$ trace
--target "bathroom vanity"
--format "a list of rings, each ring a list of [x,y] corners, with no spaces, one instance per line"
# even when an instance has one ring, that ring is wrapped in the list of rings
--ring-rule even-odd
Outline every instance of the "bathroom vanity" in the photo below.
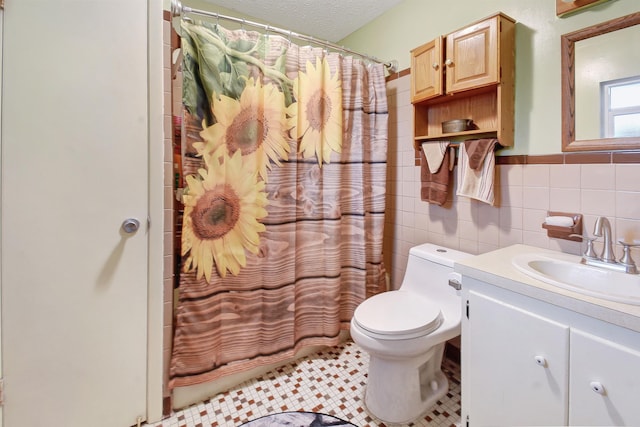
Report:
[[[579,263],[581,257],[523,245],[514,245],[455,263],[455,271],[462,274],[462,426],[515,425],[636,425],[640,420],[640,303],[631,304],[600,298],[552,285],[533,278],[517,269],[511,261],[526,254]]]

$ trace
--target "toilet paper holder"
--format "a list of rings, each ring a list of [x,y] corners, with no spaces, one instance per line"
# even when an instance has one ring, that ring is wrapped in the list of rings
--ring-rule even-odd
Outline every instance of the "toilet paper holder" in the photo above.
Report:
[[[583,233],[583,215],[581,214],[550,211],[548,213],[548,217],[569,217],[573,219],[573,224],[569,226],[566,226],[547,224],[546,220],[542,225],[542,228],[546,228],[548,237],[580,242],[582,238],[575,236],[571,236],[571,234],[581,236]]]

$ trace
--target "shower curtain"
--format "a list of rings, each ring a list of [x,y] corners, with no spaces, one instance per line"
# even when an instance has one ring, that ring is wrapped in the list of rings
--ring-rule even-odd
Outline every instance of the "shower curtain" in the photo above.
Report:
[[[303,346],[338,344],[340,331],[347,328],[356,306],[366,298],[385,289],[385,270],[382,262],[388,114],[383,66],[309,46],[301,47],[283,37],[242,30],[229,31],[217,25],[182,21],[184,131],[183,135],[184,207],[182,234],[182,261],[170,377],[170,387],[192,385],[292,357]]]

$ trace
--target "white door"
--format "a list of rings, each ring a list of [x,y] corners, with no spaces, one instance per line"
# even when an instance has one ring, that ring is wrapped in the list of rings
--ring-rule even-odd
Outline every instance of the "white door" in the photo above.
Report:
[[[3,427],[60,426],[90,426],[123,427],[135,424],[137,416],[144,416],[146,407],[147,281],[148,150],[147,1],[136,0],[6,0],[4,14],[2,120],[2,205],[1,268],[2,278],[2,356],[5,390]],[[120,226],[127,217],[140,220],[139,231],[127,235]]]

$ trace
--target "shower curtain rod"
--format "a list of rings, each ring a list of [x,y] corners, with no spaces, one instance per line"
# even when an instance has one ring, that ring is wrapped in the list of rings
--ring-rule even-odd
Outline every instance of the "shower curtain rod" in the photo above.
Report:
[[[306,41],[344,52],[350,53],[371,61],[383,64],[391,74],[397,71],[398,64],[397,60],[385,62],[373,57],[349,49],[332,43],[328,41],[324,41],[308,35],[302,34],[287,30],[235,17],[208,11],[196,9],[187,6],[183,6],[180,0],[171,0],[171,11],[173,17],[182,17],[184,13],[190,13],[212,17],[218,19],[223,19],[235,22],[244,25],[248,25],[265,30],[267,33],[272,32],[280,34],[289,38],[294,38]]]

